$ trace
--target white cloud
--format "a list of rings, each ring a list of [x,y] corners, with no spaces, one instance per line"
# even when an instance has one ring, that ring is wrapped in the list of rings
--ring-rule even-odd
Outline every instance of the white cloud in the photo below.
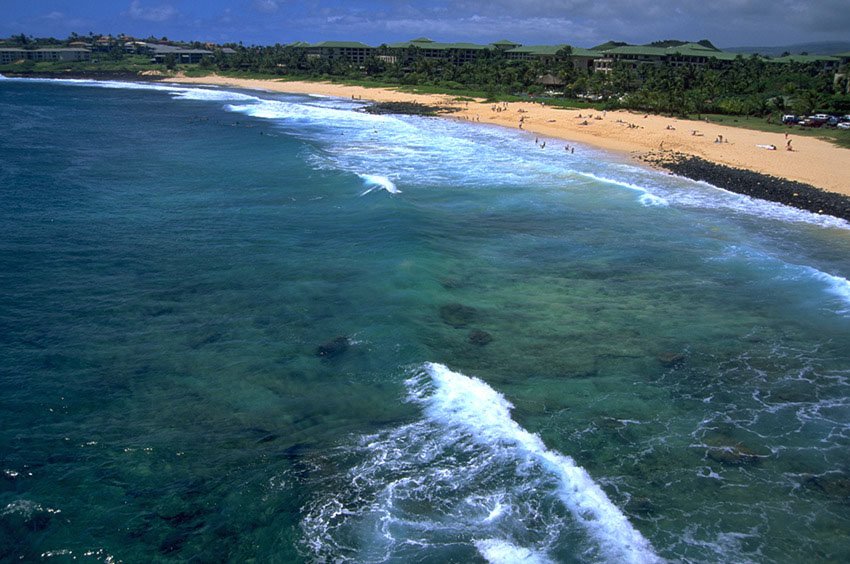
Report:
[[[265,13],[273,13],[277,11],[279,7],[277,0],[254,0],[253,5],[254,9],[260,12]]]
[[[133,0],[130,5],[129,10],[130,17],[134,19],[152,22],[163,22],[172,19],[177,15],[177,11],[173,6],[166,4],[152,8],[142,7],[140,0]]]

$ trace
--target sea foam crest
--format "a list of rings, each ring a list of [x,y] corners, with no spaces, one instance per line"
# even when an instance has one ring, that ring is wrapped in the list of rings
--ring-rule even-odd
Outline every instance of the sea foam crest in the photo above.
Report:
[[[362,191],[361,196],[365,195],[377,189],[382,189],[391,194],[399,194],[401,192],[389,178],[385,176],[366,174],[357,174],[364,181],[364,185],[368,188],[363,192]]]
[[[483,539],[475,542],[475,546],[481,556],[491,564],[549,564],[553,561],[525,547],[519,547],[509,542],[497,539]]]
[[[594,538],[607,558],[617,562],[660,562],[649,543],[631,524],[625,516],[609,499],[583,468],[579,467],[572,458],[547,449],[538,435],[528,432],[512,419],[510,413],[513,405],[500,394],[478,378],[466,376],[437,363],[427,363],[424,368],[431,381],[415,377],[407,381],[410,392],[410,399],[424,406],[425,414],[429,419],[449,428],[460,428],[468,433],[474,441],[491,445],[511,446],[517,455],[538,463],[558,479],[559,485],[558,495],[573,516]]]
[[[846,307],[837,311],[837,313],[844,314],[850,314],[850,280],[823,272],[812,267],[803,267],[810,273],[812,277],[823,282],[827,285],[826,291],[831,294],[837,297],[844,303]]]
[[[811,266],[788,262],[758,249],[734,246],[727,247],[725,254],[716,259],[726,261],[742,258],[754,267],[772,273],[773,278],[781,284],[791,284],[797,287],[801,284],[808,286],[814,281],[821,287],[821,291],[835,298],[830,309],[840,315],[850,315],[850,280],[841,276],[828,273]],[[794,300],[814,299],[819,295],[809,291],[794,289]],[[824,301],[818,298],[819,303]]]
[[[664,198],[654,194],[644,187],[631,183],[601,176],[588,172],[581,172],[579,174],[597,181],[609,184],[620,186],[640,193],[639,202],[645,206],[666,207],[670,203]]]

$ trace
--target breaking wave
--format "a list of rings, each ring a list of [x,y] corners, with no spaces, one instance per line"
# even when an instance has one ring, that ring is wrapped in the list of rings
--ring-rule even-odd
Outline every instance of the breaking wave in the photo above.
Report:
[[[385,176],[365,174],[358,174],[359,177],[364,180],[364,184],[367,188],[361,195],[365,195],[377,189],[382,189],[391,194],[399,194],[401,192],[391,180]]]
[[[555,548],[567,546],[584,559],[623,562],[660,562],[649,543],[631,524],[581,466],[577,466],[571,458],[548,449],[538,436],[524,429],[510,417],[511,403],[481,380],[455,372],[440,364],[426,363],[407,380],[408,401],[420,405],[425,418],[382,434],[363,437],[354,452],[359,462],[336,480],[331,492],[307,505],[302,525],[306,548],[320,561],[381,562],[389,559],[410,560],[437,558],[451,549],[454,558],[465,546],[467,561],[477,555],[491,562],[551,562]]]

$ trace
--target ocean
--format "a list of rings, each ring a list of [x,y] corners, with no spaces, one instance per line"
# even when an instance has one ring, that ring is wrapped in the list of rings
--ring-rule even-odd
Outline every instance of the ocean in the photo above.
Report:
[[[143,83],[0,78],[0,561],[466,562],[850,562],[850,223],[758,200],[638,166],[622,157],[550,138],[542,150],[529,133],[435,118],[367,115],[360,101]]]

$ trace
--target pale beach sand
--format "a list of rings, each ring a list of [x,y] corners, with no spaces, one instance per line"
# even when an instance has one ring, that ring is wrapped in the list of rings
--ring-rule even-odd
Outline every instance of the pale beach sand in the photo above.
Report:
[[[238,79],[212,75],[203,77],[169,77],[168,82],[215,85],[287,93],[314,94],[383,102],[410,102],[459,108],[458,112],[449,114],[448,118],[518,128],[523,117],[523,130],[537,135],[565,140],[565,144],[581,143],[609,150],[640,155],[661,150],[688,154],[716,163],[806,183],[821,189],[850,196],[850,150],[812,137],[797,136],[788,131],[794,151],[785,151],[786,141],[784,134],[762,132],[733,127],[623,111],[568,110],[542,106],[531,102],[510,102],[504,111],[493,111],[494,104],[481,101],[461,102],[449,95],[415,94],[380,88],[368,88],[319,82],[283,81],[260,79]],[[563,144],[551,143],[546,149],[563,150]],[[774,145],[778,150],[768,150],[759,146]],[[719,134],[727,142],[715,143]]]

